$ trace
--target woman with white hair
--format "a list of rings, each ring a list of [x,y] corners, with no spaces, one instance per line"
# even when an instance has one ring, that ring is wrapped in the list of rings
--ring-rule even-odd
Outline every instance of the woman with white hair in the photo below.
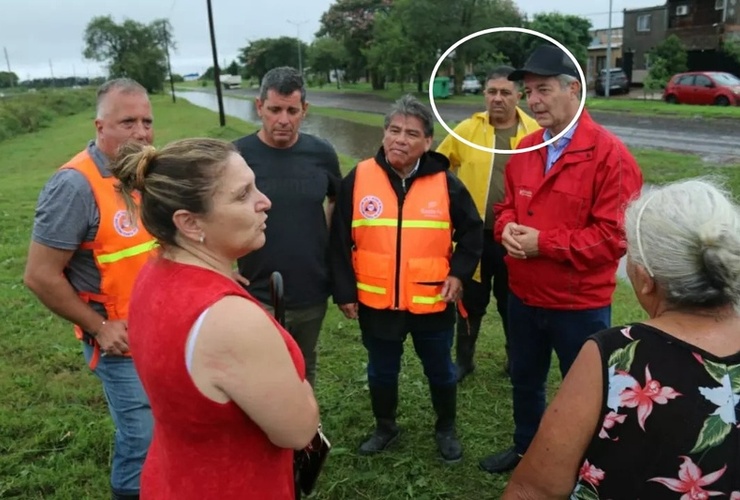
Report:
[[[588,340],[547,411],[533,443],[515,471],[504,494],[505,499],[571,498],[576,499],[703,499],[714,496],[740,500],[740,291],[740,211],[727,194],[711,181],[692,179],[649,190],[629,205],[625,215],[627,246],[627,272],[640,306],[648,313],[649,320],[602,331]]]

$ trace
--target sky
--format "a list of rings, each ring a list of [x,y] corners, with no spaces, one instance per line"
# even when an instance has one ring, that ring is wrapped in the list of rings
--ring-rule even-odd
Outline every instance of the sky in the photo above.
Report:
[[[203,73],[212,63],[206,0],[5,0],[0,16],[0,44],[7,52],[10,67],[21,79],[70,76],[89,77],[105,75],[104,69],[95,61],[85,60],[82,55],[84,30],[91,18],[110,14],[117,23],[129,18],[144,23],[160,18],[168,18],[173,26],[177,50],[171,54],[172,72],[181,74]],[[310,43],[319,27],[320,17],[335,0],[283,0],[277,1],[211,0],[219,62],[229,64],[249,41],[267,37],[298,36],[306,43]],[[656,0],[569,0],[556,9],[562,13],[579,15],[591,19],[594,28],[607,28],[609,19],[609,2],[612,2],[612,27],[622,26],[622,10],[661,4]],[[555,10],[551,0],[514,0],[521,11],[529,15]],[[5,55],[0,53],[0,70],[8,70]]]

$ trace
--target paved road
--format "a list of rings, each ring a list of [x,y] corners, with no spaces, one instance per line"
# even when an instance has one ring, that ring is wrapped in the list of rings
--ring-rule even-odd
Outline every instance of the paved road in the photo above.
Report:
[[[683,118],[633,116],[628,113],[592,112],[593,118],[617,135],[630,147],[668,150],[696,154],[701,156],[709,163],[740,163],[740,147],[736,146],[740,133],[740,120],[722,119],[708,119],[687,117]],[[385,113],[389,106],[388,100],[382,97],[370,94],[334,93],[328,91],[310,92],[308,99],[312,105],[374,113]],[[447,103],[437,100],[436,105],[440,114],[445,121],[460,121],[470,115],[475,108],[471,105]],[[225,95],[234,93],[254,97],[257,93],[257,89],[226,90]]]

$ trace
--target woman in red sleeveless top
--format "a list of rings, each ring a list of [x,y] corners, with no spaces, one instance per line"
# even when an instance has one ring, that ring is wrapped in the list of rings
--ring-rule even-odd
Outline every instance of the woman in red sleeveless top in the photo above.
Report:
[[[155,422],[153,440],[141,475],[141,498],[146,500],[259,499],[291,500],[295,497],[293,479],[293,450],[305,447],[317,431],[319,412],[311,387],[305,380],[305,365],[299,349],[288,333],[235,281],[232,266],[237,258],[261,247],[270,202],[256,187],[254,174],[230,143],[206,138],[177,141],[158,151],[150,146],[129,145],[111,170],[121,182],[121,194],[130,202],[135,191],[141,194],[141,215],[144,226],[160,242],[160,255],[148,263],[137,278],[131,300],[128,327],[130,347],[138,373],[150,400]]]

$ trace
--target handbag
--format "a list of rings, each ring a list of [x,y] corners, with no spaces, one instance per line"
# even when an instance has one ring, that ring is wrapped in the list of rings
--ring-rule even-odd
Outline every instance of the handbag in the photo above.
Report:
[[[295,496],[296,500],[301,499],[301,494],[310,495],[313,491],[325,461],[331,449],[331,444],[323,433],[321,424],[319,424],[317,431],[310,443],[303,449],[294,452],[294,468]],[[284,290],[282,275],[276,271],[270,275],[269,286],[275,318],[281,326],[285,327],[285,308],[283,300]]]
[[[301,494],[310,495],[313,491],[327,457],[331,449],[331,444],[323,433],[321,424],[320,423],[317,432],[312,440],[303,450],[299,450],[294,453],[294,473],[296,496],[296,500],[301,499]]]

